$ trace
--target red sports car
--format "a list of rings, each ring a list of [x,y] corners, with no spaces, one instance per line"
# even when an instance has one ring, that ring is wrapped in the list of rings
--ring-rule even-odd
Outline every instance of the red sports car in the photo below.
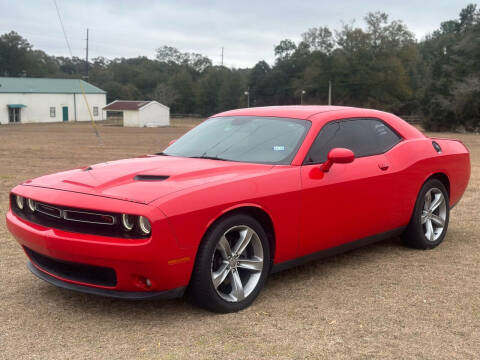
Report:
[[[128,299],[180,297],[186,290],[196,304],[213,311],[223,312],[237,311],[250,305],[263,287],[269,273],[281,270],[321,257],[334,254],[399,234],[408,245],[422,249],[434,248],[442,242],[447,230],[450,209],[459,201],[467,186],[470,174],[469,151],[460,141],[425,137],[420,131],[392,114],[368,109],[326,106],[280,106],[229,111],[213,116],[187,133],[158,154],[88,166],[26,181],[12,190],[7,218],[8,228],[22,246],[30,261],[27,266],[38,277],[57,286],[88,293]]]

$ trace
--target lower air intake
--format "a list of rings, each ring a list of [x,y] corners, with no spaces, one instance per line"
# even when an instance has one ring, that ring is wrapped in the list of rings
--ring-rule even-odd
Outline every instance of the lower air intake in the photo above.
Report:
[[[111,268],[90,265],[65,261],[49,257],[36,252],[26,247],[23,248],[33,263],[43,270],[53,275],[66,279],[88,284],[112,287],[116,285],[117,282],[115,270]]]

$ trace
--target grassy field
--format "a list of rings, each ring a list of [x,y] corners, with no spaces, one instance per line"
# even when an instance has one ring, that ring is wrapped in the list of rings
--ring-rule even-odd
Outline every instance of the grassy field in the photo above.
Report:
[[[319,261],[271,276],[266,286],[253,306],[237,314],[217,315],[197,309],[183,299],[165,301],[129,302],[90,296],[59,289],[35,278],[26,268],[26,257],[7,230],[3,219],[0,224],[0,359],[318,359],[479,359],[480,353],[480,135],[434,134],[443,136],[460,138],[471,150],[472,174],[470,184],[462,200],[452,212],[448,235],[440,247],[431,251],[421,251],[404,248],[396,237],[343,255]],[[195,122],[177,120],[172,127],[157,129],[126,128],[99,126],[101,144],[89,124],[60,124],[0,126],[0,212],[3,217],[7,210],[9,189],[24,180],[44,174],[99,162],[161,151],[169,141],[185,132]]]

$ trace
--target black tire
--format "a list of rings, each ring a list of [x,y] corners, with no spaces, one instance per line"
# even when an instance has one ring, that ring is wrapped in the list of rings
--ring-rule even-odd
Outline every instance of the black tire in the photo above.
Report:
[[[438,246],[443,240],[446,234],[448,228],[450,207],[449,206],[449,198],[448,193],[443,183],[437,179],[430,179],[425,182],[420,191],[417,198],[412,216],[406,230],[402,236],[403,242],[408,246],[419,249],[432,249]],[[434,233],[435,239],[428,239],[425,232],[427,231],[424,224],[422,224],[422,212],[424,215],[425,197],[427,192],[439,190],[443,195],[445,203],[445,207],[443,215],[445,217],[442,232],[437,235]]]
[[[187,295],[193,303],[207,310],[219,313],[235,312],[243,309],[249,306],[256,298],[264,285],[270,269],[270,250],[267,236],[261,225],[253,218],[247,215],[239,213],[221,219],[210,228],[205,235],[199,247]],[[249,295],[242,300],[236,301],[227,301],[219,295],[213,283],[212,276],[212,271],[214,264],[214,256],[218,256],[218,252],[217,245],[224,234],[231,229],[239,226],[246,226],[254,230],[258,237],[255,243],[257,247],[261,244],[263,251],[263,269],[255,273],[260,275],[255,286]],[[233,289],[232,269],[225,279]],[[234,268],[239,273],[245,271],[244,269]],[[244,254],[248,251],[253,251],[247,247]],[[251,275],[246,274],[247,278]]]

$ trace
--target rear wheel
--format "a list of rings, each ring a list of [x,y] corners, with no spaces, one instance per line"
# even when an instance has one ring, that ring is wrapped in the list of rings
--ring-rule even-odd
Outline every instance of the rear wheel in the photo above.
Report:
[[[449,200],[447,191],[442,182],[436,179],[430,179],[422,186],[416,202],[414,212],[406,231],[403,235],[404,242],[409,246],[421,249],[430,249],[439,245],[445,237],[449,221]]]
[[[192,278],[189,289],[189,294],[193,302],[206,309],[217,312],[232,312],[240,310],[248,306],[254,301],[264,284],[269,271],[270,257],[269,245],[266,234],[260,224],[248,215],[238,214],[226,218],[220,221],[209,230],[199,248]]]

